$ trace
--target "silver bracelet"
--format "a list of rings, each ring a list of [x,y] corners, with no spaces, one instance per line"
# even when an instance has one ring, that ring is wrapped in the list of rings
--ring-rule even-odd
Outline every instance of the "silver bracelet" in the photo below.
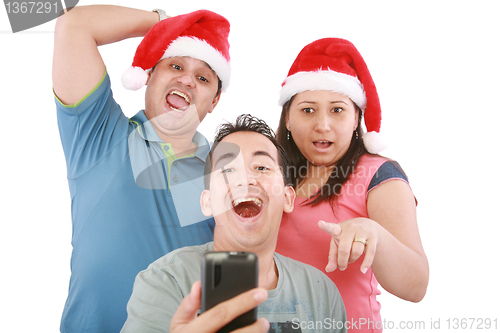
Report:
[[[161,21],[170,17],[170,16],[167,15],[164,10],[160,9],[153,9],[152,12],[156,12],[159,16],[160,21]]]

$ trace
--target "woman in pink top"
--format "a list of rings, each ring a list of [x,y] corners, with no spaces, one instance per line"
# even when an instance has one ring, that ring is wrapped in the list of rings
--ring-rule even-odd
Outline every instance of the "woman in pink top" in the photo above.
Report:
[[[416,217],[416,202],[405,174],[396,162],[377,155],[384,148],[379,134],[381,119],[380,103],[374,83],[363,59],[352,43],[342,39],[324,38],[307,45],[299,54],[292,66],[280,92],[280,103],[283,107],[277,137],[289,155],[294,169],[290,170],[297,196],[293,212],[284,215],[278,239],[277,252],[316,267],[326,273],[336,284],[343,298],[346,307],[349,331],[362,332],[382,332],[383,325],[376,296],[380,294],[378,284],[391,293],[403,299],[418,302],[425,296],[430,269],[420,239]],[[363,133],[361,125],[363,119],[368,133]]]

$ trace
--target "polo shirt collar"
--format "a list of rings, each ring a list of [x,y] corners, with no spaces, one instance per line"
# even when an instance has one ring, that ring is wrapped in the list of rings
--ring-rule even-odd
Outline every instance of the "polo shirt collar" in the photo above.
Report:
[[[145,114],[144,110],[142,110],[135,115],[135,116],[131,118],[131,121],[136,123],[140,126],[136,129],[142,138],[147,141],[154,142],[163,143],[163,140],[161,140],[153,126]]]
[[[135,115],[135,116],[131,118],[131,121],[139,124],[138,128],[136,129],[142,138],[147,141],[160,143],[165,143],[158,135],[154,127],[149,120],[145,114],[144,110],[142,110]],[[208,141],[200,132],[196,131],[192,140],[197,146],[197,150],[193,155],[205,163],[207,157],[210,150],[210,146]]]

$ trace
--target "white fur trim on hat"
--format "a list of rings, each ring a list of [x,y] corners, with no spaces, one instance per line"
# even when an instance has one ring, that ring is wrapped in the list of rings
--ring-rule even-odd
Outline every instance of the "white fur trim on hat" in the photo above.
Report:
[[[180,57],[187,56],[201,60],[208,64],[215,72],[222,82],[222,91],[225,91],[229,85],[231,71],[229,62],[227,60],[221,53],[205,41],[194,37],[181,36],[174,40],[168,47],[161,59],[173,57]]]
[[[129,67],[122,76],[122,84],[127,90],[131,90],[135,91],[139,89],[145,85],[147,81],[149,75],[142,68],[138,67]]]
[[[330,90],[344,95],[348,97],[359,107],[364,110],[366,106],[366,96],[362,85],[358,78],[345,74],[329,70],[319,70],[321,71],[309,72],[298,72],[286,78],[285,82],[280,91],[279,105],[281,106],[287,102],[292,97],[296,94],[302,92],[309,90]]]
[[[386,149],[388,146],[384,138],[380,133],[372,131],[373,132],[370,132],[364,133],[362,138],[363,140],[364,145],[368,152],[372,154],[377,154]]]

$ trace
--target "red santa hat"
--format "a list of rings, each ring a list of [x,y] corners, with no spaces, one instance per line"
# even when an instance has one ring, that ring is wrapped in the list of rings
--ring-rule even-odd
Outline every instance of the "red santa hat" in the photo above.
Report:
[[[364,120],[367,131],[363,136],[363,143],[369,152],[375,154],[385,149],[386,145],[380,133],[381,119],[381,109],[378,94],[372,78],[364,60],[353,44],[347,40],[335,38],[325,38],[313,42],[303,48],[292,65],[280,91],[279,105],[281,106],[297,93],[309,90],[327,90],[342,94],[350,98],[364,112]]]
[[[122,76],[122,85],[129,90],[138,90],[146,84],[148,76],[147,72],[151,69],[161,60],[165,58],[187,56],[204,61],[215,71],[222,83],[222,91],[225,91],[229,84],[230,76],[230,61],[228,37],[230,28],[229,21],[222,16],[207,10],[201,10],[165,19],[153,26],[145,36],[136,51],[132,65]]]

